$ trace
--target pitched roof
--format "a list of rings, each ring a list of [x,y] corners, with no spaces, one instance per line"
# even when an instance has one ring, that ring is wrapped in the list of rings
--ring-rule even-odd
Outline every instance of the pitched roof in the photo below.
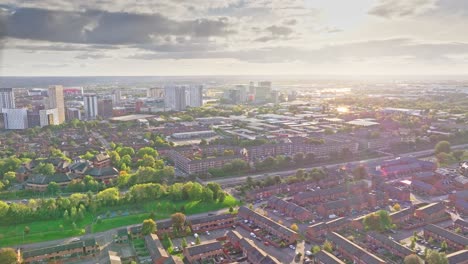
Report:
[[[86,239],[88,240],[84,240],[55,246],[40,248],[29,250],[23,251],[22,256],[24,258],[28,258],[45,255],[50,254],[57,252],[83,248],[84,247],[97,245],[95,239]]]
[[[114,176],[120,175],[119,174],[119,172],[116,168],[112,167],[94,168],[96,167],[92,168],[91,168],[86,171],[85,174],[95,177]]]
[[[420,211],[421,211],[429,215],[436,213],[442,210],[445,210],[445,207],[442,202],[437,202],[439,203],[432,203],[417,209],[415,210]]]
[[[168,253],[165,251],[157,235],[153,234],[150,234],[145,236],[145,244],[150,254],[152,261],[156,261],[162,258],[166,258],[169,257]]]
[[[222,246],[220,242],[219,241],[216,241],[212,242],[204,243],[202,244],[189,247],[186,248],[190,256],[194,256],[197,255],[214,251],[222,249]]]
[[[344,264],[346,263],[342,261],[335,256],[328,252],[323,250],[321,250],[315,254],[315,259],[327,264]]]
[[[375,232],[372,231],[367,234],[370,238],[371,237],[385,245],[397,251],[403,255],[404,256],[411,255],[409,254],[414,254],[414,251],[413,251],[406,247],[382,234]]]
[[[460,218],[459,218],[453,222],[455,223],[453,224],[459,225],[464,227],[468,227],[468,222]]]
[[[289,228],[276,222],[271,219],[257,213],[244,206],[240,207],[237,214],[250,216],[260,222],[262,222],[267,225],[279,231],[284,234],[289,236],[297,233]]]
[[[463,247],[468,246],[468,238],[465,237],[455,233],[443,228],[436,225],[431,224],[424,227],[424,231],[428,231],[451,241],[460,245],[465,246]]]
[[[200,217],[195,219],[191,219],[190,221],[192,225],[195,224],[205,223],[210,222],[222,220],[229,219],[233,219],[234,217],[234,215],[230,214],[218,214],[220,215],[206,216]]]
[[[331,242],[332,242],[339,247],[342,248],[348,252],[348,253],[353,255],[359,258],[365,262],[365,263],[372,264],[376,263],[377,264],[384,263],[386,262],[366,250],[335,232],[332,232],[328,237]]]
[[[448,263],[451,264],[459,264],[464,263],[464,261],[468,260],[468,250],[461,250],[447,255]]]

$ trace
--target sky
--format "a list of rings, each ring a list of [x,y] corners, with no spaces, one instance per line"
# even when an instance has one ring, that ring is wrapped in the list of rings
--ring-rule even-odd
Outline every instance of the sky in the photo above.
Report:
[[[216,75],[463,75],[468,73],[468,0],[85,0],[3,0],[0,5],[0,76],[115,76]]]

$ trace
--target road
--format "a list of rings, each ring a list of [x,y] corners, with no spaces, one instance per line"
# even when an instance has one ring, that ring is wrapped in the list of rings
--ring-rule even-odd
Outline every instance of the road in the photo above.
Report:
[[[396,155],[393,154],[382,157],[370,159],[361,160],[357,161],[345,162],[317,166],[317,165],[302,168],[308,170],[315,168],[320,168],[325,167],[330,169],[337,168],[344,165],[349,164],[353,165],[366,163],[376,161],[381,161],[386,160],[390,158],[401,157],[412,157],[416,158],[425,157],[433,154],[433,149],[426,150],[407,153]],[[249,176],[253,179],[260,179],[269,176],[275,176],[286,177],[292,175],[296,173],[297,169],[291,169],[289,170],[279,171],[267,173],[255,174],[246,176],[229,178],[217,179],[209,180],[204,182],[205,184],[209,182],[214,182],[218,183],[224,187],[237,185],[246,181]],[[457,145],[450,147],[453,149],[467,148],[468,144],[461,145]]]

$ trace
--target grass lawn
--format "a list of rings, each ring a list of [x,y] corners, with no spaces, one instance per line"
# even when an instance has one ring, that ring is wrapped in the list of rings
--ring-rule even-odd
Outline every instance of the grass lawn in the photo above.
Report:
[[[150,213],[154,212],[156,219],[163,219],[168,218],[175,212],[180,210],[181,206],[185,206],[185,214],[189,215],[212,211],[218,210],[232,206],[234,207],[240,204],[233,196],[227,196],[223,203],[214,202],[208,203],[197,201],[188,202],[184,201],[178,201],[174,202],[167,199],[163,199],[146,203],[143,206],[144,213],[134,214],[126,216],[119,216],[102,220],[100,224],[94,223],[92,228],[93,232],[100,232],[119,227],[141,223],[146,219],[148,219]]]
[[[40,221],[24,224],[4,226],[0,226],[0,247],[40,242],[71,237],[83,234],[85,226],[91,224],[93,218],[88,213],[83,221],[77,222],[77,228],[75,231],[70,223],[65,224],[63,220],[56,220]],[[25,235],[23,241],[23,231],[26,225],[30,228],[29,234]],[[63,229],[60,229],[60,225],[63,225]]]
[[[66,238],[80,235],[84,233],[84,227],[91,225],[93,233],[100,232],[119,227],[141,223],[148,218],[150,213],[154,212],[156,219],[162,219],[169,218],[174,212],[179,211],[182,205],[185,207],[185,214],[189,215],[222,209],[236,206],[240,204],[233,196],[227,196],[223,203],[206,203],[198,201],[194,202],[179,201],[175,202],[165,199],[144,203],[141,207],[141,213],[113,217],[104,219],[98,224],[92,221],[100,214],[93,215],[89,213],[85,214],[85,218],[82,222],[77,222],[77,229],[74,231],[70,223],[65,224],[63,220],[58,220],[40,221],[23,224],[3,226],[0,225],[0,247],[11,246],[22,244],[27,244]],[[26,225],[30,228],[30,233],[23,238],[23,231]],[[115,211],[123,208],[106,208],[106,210]],[[62,229],[58,228],[61,224],[65,227]],[[127,209],[132,206],[128,205]]]

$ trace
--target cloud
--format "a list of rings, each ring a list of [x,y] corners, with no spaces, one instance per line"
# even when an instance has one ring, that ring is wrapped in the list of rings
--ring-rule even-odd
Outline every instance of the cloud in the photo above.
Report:
[[[363,60],[383,58],[403,58],[410,61],[429,62],[434,61],[449,62],[454,54],[464,54],[468,53],[468,43],[457,43],[453,42],[441,43],[421,43],[405,38],[397,38],[393,39],[375,40],[359,42],[354,42],[337,45],[329,45],[316,49],[309,49],[293,47],[275,47],[230,51],[196,52],[179,52],[175,53],[153,52],[144,52],[128,57],[131,59],[146,59],[150,60],[157,59],[227,59],[227,58],[256,63],[277,63],[298,61],[315,64],[328,63],[339,63],[344,61],[357,60]]]
[[[436,8],[435,4],[437,0],[380,0],[368,13],[372,15],[388,18],[408,17],[422,14],[428,11],[432,10]]]
[[[268,27],[265,29],[271,33],[271,34],[276,35],[286,36],[292,34],[293,32],[294,31],[290,28],[285,26],[279,26],[273,25]]]
[[[153,14],[142,14],[118,12],[111,13],[106,11],[88,10],[82,12],[51,10],[32,8],[21,8],[13,12],[2,16],[6,22],[6,36],[19,39],[25,39],[67,43],[114,45],[139,44],[152,43],[154,38],[171,35],[180,36],[187,35],[195,38],[200,37],[226,36],[235,33],[230,27],[228,18],[219,18],[213,19],[205,18],[189,20],[174,20],[157,13]]]
[[[297,20],[295,19],[288,19],[284,21],[283,20],[283,24],[289,26],[293,26],[297,24]]]
[[[82,60],[89,59],[99,59],[110,58],[110,56],[101,53],[97,53],[95,52],[93,53],[83,53],[76,56],[73,58],[80,59],[84,59]]]

